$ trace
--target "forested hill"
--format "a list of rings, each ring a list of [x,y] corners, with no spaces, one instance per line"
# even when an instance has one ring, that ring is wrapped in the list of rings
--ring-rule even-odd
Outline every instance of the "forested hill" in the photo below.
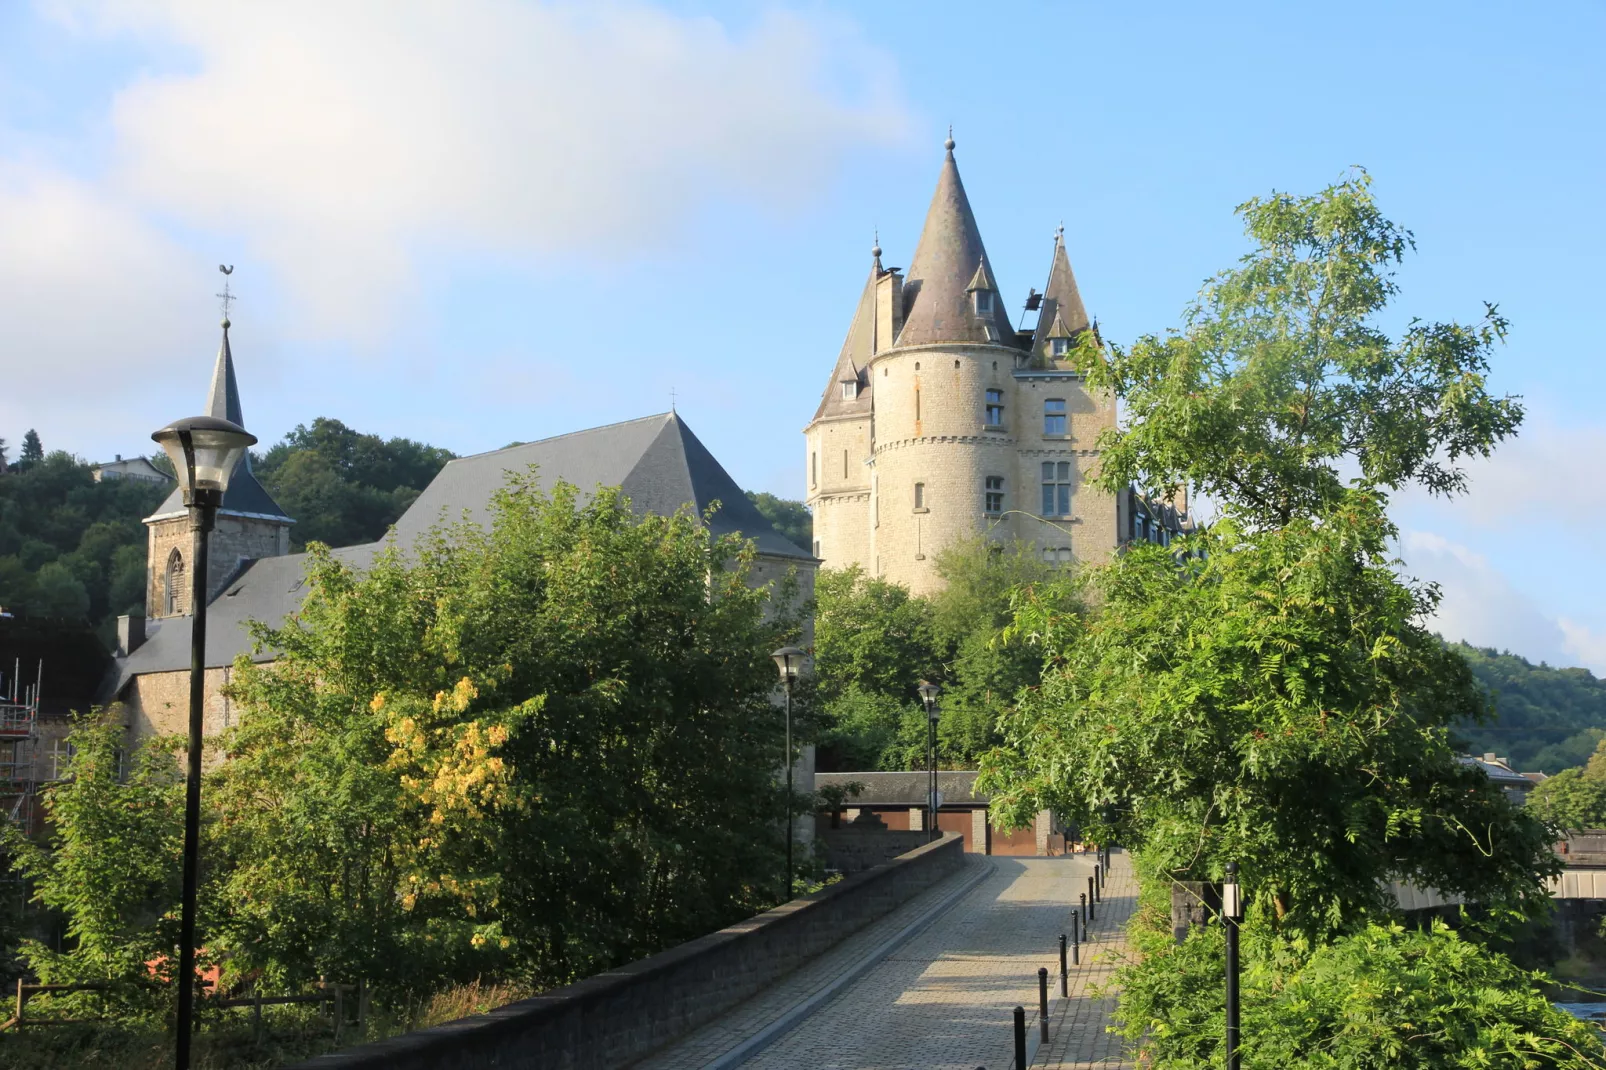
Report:
[[[1494,694],[1496,718],[1484,725],[1464,724],[1458,729],[1473,753],[1493,752],[1509,759],[1517,770],[1552,772],[1585,763],[1606,731],[1606,682],[1583,668],[1555,668],[1544,664],[1534,665],[1522,657],[1461,643],[1456,646],[1471,664],[1476,677]]]

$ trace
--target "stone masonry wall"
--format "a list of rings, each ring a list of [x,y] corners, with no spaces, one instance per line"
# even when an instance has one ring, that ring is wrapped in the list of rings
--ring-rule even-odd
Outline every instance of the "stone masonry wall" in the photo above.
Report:
[[[193,537],[188,515],[148,522],[146,615],[150,620],[190,612],[188,583],[192,572]],[[219,513],[208,543],[208,593],[214,598],[223,583],[234,574],[243,560],[281,556],[289,552],[289,526],[284,522]],[[166,613],[166,576],[169,558],[176,549],[185,563],[186,588],[175,614]]]
[[[492,1066],[508,1070],[597,1070],[623,1066],[722,1015],[735,1005],[963,866],[961,836],[949,834],[898,858],[726,929],[566,987],[480,1015],[301,1063],[297,1070],[459,1070]]]

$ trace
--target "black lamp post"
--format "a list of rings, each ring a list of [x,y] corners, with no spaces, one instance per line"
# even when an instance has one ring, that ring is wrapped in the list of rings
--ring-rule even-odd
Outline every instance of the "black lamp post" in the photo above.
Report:
[[[927,714],[928,722],[928,763],[929,773],[928,796],[930,838],[936,838],[937,818],[939,804],[937,788],[937,726],[940,717],[937,699],[940,690],[938,686],[922,679],[917,690]]]
[[[786,832],[786,884],[783,902],[791,901],[793,888],[793,854],[794,826],[792,809],[793,803],[793,767],[791,733],[791,711],[793,686],[806,653],[802,649],[788,646],[775,651],[772,656],[777,666],[785,692],[785,742],[786,798],[785,818]]]
[[[1221,900],[1226,942],[1226,1070],[1240,1070],[1239,979],[1239,923],[1242,916],[1241,890],[1237,880],[1238,865],[1234,862],[1228,862],[1225,867],[1226,879],[1222,886]]]
[[[258,440],[241,426],[224,419],[202,416],[181,420],[151,435],[171,459],[190,517],[193,542],[189,599],[192,618],[188,756],[185,804],[185,825],[176,1036],[176,1068],[189,1070],[195,993],[195,928],[199,873],[199,839],[208,559],[208,537],[232,474],[248,448]]]

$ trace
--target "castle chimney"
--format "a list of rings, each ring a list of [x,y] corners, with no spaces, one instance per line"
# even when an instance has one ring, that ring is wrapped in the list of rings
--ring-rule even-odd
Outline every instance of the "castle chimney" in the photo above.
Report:
[[[146,639],[145,618],[143,614],[120,615],[117,619],[117,656],[126,658],[141,646]]]

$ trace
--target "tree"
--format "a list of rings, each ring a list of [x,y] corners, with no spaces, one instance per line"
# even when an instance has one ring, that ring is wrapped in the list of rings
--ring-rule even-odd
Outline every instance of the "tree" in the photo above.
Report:
[[[1094,838],[1128,844],[1170,880],[1219,880],[1225,861],[1239,861],[1245,884],[1274,925],[1319,940],[1392,909],[1383,886],[1390,879],[1407,880],[1489,903],[1530,904],[1543,900],[1542,879],[1557,868],[1543,822],[1506,800],[1481,772],[1457,762],[1447,726],[1483,701],[1465,661],[1417,623],[1434,606],[1435,592],[1401,585],[1389,565],[1386,527],[1375,499],[1357,495],[1351,509],[1279,529],[1247,532],[1228,521],[1186,545],[1206,555],[1178,560],[1157,546],[1135,547],[1086,579],[1101,610],[1087,622],[1039,598],[1023,598],[1015,628],[1034,638],[1049,665],[1041,686],[1005,719],[1008,745],[988,767],[996,804],[1018,822],[1045,805],[1090,826]]]
[[[19,460],[21,465],[25,466],[37,463],[43,460],[45,456],[40,438],[35,430],[29,429],[25,434]]]
[[[44,983],[111,982],[109,1005],[82,995],[66,998],[69,1008],[89,1006],[98,1015],[109,1009],[119,1016],[141,1017],[156,1013],[167,1001],[144,985],[152,978],[151,962],[170,972],[178,936],[176,913],[183,831],[182,781],[170,750],[157,740],[136,748],[123,778],[123,726],[93,714],[77,722],[67,740],[74,750],[67,778],[44,790],[42,801],[49,831],[46,843],[31,841],[15,823],[0,824],[0,836],[15,871],[32,885],[32,901],[59,914],[65,921],[66,944],[60,951],[32,938],[22,941],[20,951],[30,970]]]
[[[1540,816],[1560,829],[1573,831],[1606,828],[1606,739],[1602,739],[1585,766],[1565,770],[1540,782],[1529,795],[1528,805]]]
[[[1354,464],[1364,485],[1387,491],[1415,482],[1438,495],[1462,491],[1466,479],[1457,461],[1483,455],[1518,428],[1523,410],[1514,398],[1492,396],[1485,387],[1489,356],[1508,326],[1492,304],[1477,325],[1412,321],[1400,339],[1390,339],[1374,321],[1398,291],[1392,269],[1414,245],[1411,233],[1384,219],[1372,198],[1370,176],[1360,169],[1313,197],[1279,194],[1249,200],[1237,208],[1255,248],[1234,268],[1212,278],[1176,333],[1143,336],[1129,349],[1101,348],[1089,332],[1076,354],[1092,388],[1113,391],[1123,404],[1127,426],[1104,432],[1097,481],[1112,492],[1133,482],[1160,496],[1185,485],[1204,492],[1247,522],[1277,525],[1332,509],[1344,495],[1343,465]]]
[[[558,984],[720,927],[769,904],[781,870],[778,769],[782,737],[769,652],[798,633],[792,614],[765,619],[771,592],[747,587],[752,544],[711,536],[695,516],[637,517],[617,491],[600,491],[585,502],[571,485],[543,494],[534,475],[518,477],[494,499],[490,530],[458,524],[408,551],[387,550],[359,574],[316,545],[309,556],[308,600],[295,623],[257,635],[282,653],[270,668],[239,661],[235,694],[243,713],[213,790],[228,916],[212,936],[234,954],[233,965],[290,984],[320,976],[367,980],[392,995],[486,975],[517,976],[543,986]]]
[[[757,492],[747,491],[746,495],[762,516],[772,524],[777,531],[799,548],[812,551],[812,516],[801,502],[780,498],[767,492]]]
[[[1460,643],[1454,646],[1469,662],[1480,683],[1490,692],[1496,715],[1488,722],[1457,725],[1457,730],[1474,753],[1492,751],[1509,757],[1515,768],[1553,773],[1583,763],[1593,754],[1606,726],[1606,683],[1582,667],[1560,668],[1532,664],[1522,657]]]

